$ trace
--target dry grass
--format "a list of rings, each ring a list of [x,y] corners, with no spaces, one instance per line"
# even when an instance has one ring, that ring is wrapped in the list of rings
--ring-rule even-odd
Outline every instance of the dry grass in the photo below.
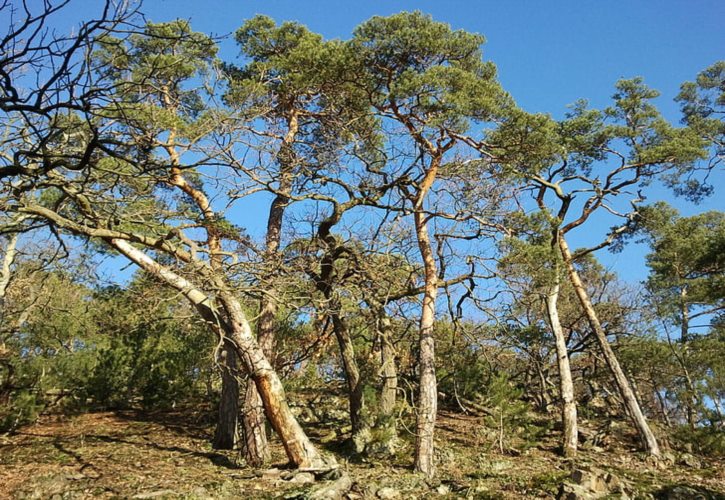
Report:
[[[237,453],[212,451],[207,440],[211,430],[193,410],[148,415],[134,412],[92,413],[69,417],[47,417],[11,436],[0,437],[0,498],[196,498],[255,498],[304,497],[304,488],[274,476],[266,477],[261,472],[237,465]],[[439,421],[439,478],[451,498],[548,498],[553,496],[562,480],[568,476],[574,464],[555,455],[556,433],[549,434],[539,445],[517,455],[500,455],[482,430],[482,423],[475,417],[442,411]],[[725,467],[722,461],[703,458],[702,469],[690,469],[677,466],[662,468],[627,449],[628,436],[609,444],[609,450],[583,451],[576,465],[589,464],[614,472],[643,492],[654,491],[668,484],[685,483],[718,491],[725,482]],[[373,498],[379,487],[390,486],[401,492],[401,498],[439,498],[441,482],[427,483],[410,470],[410,440],[409,436],[398,455],[388,460],[354,460],[344,453],[345,447],[338,441],[323,446],[335,455],[354,480],[353,498]],[[284,454],[278,443],[274,443],[273,457],[276,467],[284,468]],[[328,428],[311,426],[311,436],[318,438],[330,432]]]

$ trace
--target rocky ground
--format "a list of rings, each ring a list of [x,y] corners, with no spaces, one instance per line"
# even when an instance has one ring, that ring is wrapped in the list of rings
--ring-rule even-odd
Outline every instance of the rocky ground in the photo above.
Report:
[[[283,449],[275,443],[273,466],[257,471],[239,464],[236,453],[212,451],[207,440],[212,429],[201,412],[179,410],[165,413],[111,412],[83,414],[70,417],[48,416],[10,436],[0,436],[0,497],[37,499],[114,498],[274,498],[300,499],[342,496],[349,499],[472,498],[701,498],[725,499],[725,469],[723,460],[670,451],[665,461],[653,462],[631,448],[631,435],[625,423],[609,424],[590,433],[589,442],[575,461],[565,460],[556,455],[557,431],[551,431],[528,449],[499,449],[492,434],[486,432],[480,417],[441,411],[438,427],[439,471],[437,480],[428,483],[411,471],[411,435],[403,430],[397,451],[392,458],[355,459],[346,450],[343,422],[329,419],[325,425],[312,423],[305,425],[315,440],[328,452],[336,455],[341,472],[322,478],[285,469]]]

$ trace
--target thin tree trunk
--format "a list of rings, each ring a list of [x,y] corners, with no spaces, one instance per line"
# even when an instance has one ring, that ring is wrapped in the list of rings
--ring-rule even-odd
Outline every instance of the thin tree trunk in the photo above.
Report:
[[[319,274],[310,273],[317,289],[323,296],[327,304],[327,316],[332,320],[333,328],[340,350],[342,364],[348,389],[349,409],[352,432],[352,439],[357,451],[361,451],[367,443],[359,440],[365,427],[362,417],[362,410],[364,406],[363,387],[351,337],[342,316],[342,306],[334,290],[336,278],[335,262],[339,254],[340,246],[331,230],[340,220],[344,211],[339,206],[335,205],[331,214],[319,224],[317,232],[317,240],[324,245],[324,253],[322,257]]]
[[[414,214],[416,235],[420,252],[423,260],[425,285],[419,329],[419,392],[417,414],[417,426],[415,469],[429,477],[435,476],[434,448],[434,435],[437,412],[437,383],[435,369],[435,341],[434,336],[435,304],[437,296],[437,267],[430,243],[425,213],[419,208]]]
[[[225,341],[221,348],[218,361],[221,370],[222,384],[222,389],[220,397],[219,412],[216,429],[212,444],[214,449],[233,449],[240,441],[238,420],[239,414],[239,388],[237,362],[237,355],[233,345],[229,341]]]
[[[366,443],[357,443],[356,438],[365,427],[362,416],[363,404],[363,387],[351,337],[344,321],[340,316],[339,310],[340,306],[336,303],[332,305],[331,317],[334,332],[339,345],[343,368],[345,375],[348,388],[349,402],[349,408],[352,430],[353,441],[358,452],[362,452]]]
[[[577,408],[566,340],[560,321],[558,311],[558,300],[560,288],[558,267],[557,265],[555,281],[546,298],[546,308],[551,329],[554,334],[560,383],[561,406],[563,431],[562,454],[566,457],[573,457],[577,454],[578,437]]]
[[[17,254],[17,245],[19,234],[13,232],[4,251],[2,263],[0,267],[0,324],[4,324],[5,320],[5,298],[11,278],[11,268]],[[2,359],[2,364],[6,371],[5,379],[0,384],[0,405],[8,405],[10,401],[10,397],[12,390],[14,371],[13,365],[8,361]],[[3,355],[8,353],[4,341],[0,341],[0,360]]]
[[[666,402],[659,390],[658,391],[654,380],[652,380],[653,386],[655,389],[655,393],[657,397],[662,415],[663,421],[667,427],[671,427],[671,422],[669,416],[667,407]]]
[[[686,358],[688,354],[689,330],[689,309],[687,303],[687,298],[688,290],[686,285],[682,285],[680,292],[681,328],[681,336],[680,340],[683,352],[681,356],[675,356],[679,363],[684,375],[687,393],[687,397],[685,402],[688,425],[694,430],[697,423],[697,413],[696,409],[701,398],[693,382],[687,365]]]
[[[606,362],[614,377],[615,382],[629,414],[638,432],[647,452],[654,456],[660,456],[659,444],[650,428],[632,389],[631,385],[620,365],[607,339],[595,310],[573,262],[572,255],[565,238],[561,235],[558,239],[558,244],[564,261],[566,265],[569,277],[583,310],[599,344]]]
[[[16,257],[17,251],[17,244],[19,237],[19,233],[13,233],[11,236],[5,249],[1,268],[0,269],[0,318],[2,318],[2,314],[5,296],[11,277],[11,267]]]
[[[255,383],[264,405],[266,414],[272,426],[279,436],[291,463],[300,468],[328,468],[334,464],[334,460],[325,461],[301,428],[288,406],[283,386],[278,376],[264,355],[261,348],[253,336],[250,326],[237,299],[222,290],[218,292],[220,302],[224,305],[226,319],[218,314],[214,309],[212,300],[203,292],[190,282],[154,260],[124,240],[116,238],[105,239],[109,244],[146,271],[182,293],[197,309],[213,330],[227,337],[234,346],[247,372]]]
[[[438,273],[428,231],[426,214],[423,208],[426,196],[435,181],[440,164],[442,152],[435,150],[430,165],[420,186],[414,205],[414,219],[415,233],[424,268],[424,290],[419,328],[419,356],[418,360],[419,376],[419,394],[418,401],[415,469],[430,478],[435,475],[434,436],[437,413],[437,384],[435,368],[435,345],[434,330],[436,301],[438,290]]]
[[[383,380],[380,402],[380,415],[387,425],[391,425],[390,418],[393,415],[396,402],[398,381],[395,360],[395,350],[390,337],[390,320],[383,310],[382,315],[379,319],[380,323],[381,363],[380,373]]]
[[[548,388],[550,382],[542,366],[544,362],[540,359],[536,359],[536,368],[540,389],[537,396],[533,398],[539,410],[543,412],[546,412],[550,404],[550,400]]]

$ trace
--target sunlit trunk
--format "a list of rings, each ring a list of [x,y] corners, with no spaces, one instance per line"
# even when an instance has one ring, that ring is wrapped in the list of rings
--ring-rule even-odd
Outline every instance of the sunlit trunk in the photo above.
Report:
[[[283,140],[278,155],[280,167],[279,190],[270,206],[267,223],[264,260],[267,278],[272,278],[277,270],[277,263],[282,231],[284,213],[290,201],[287,194],[291,187],[295,156],[293,146],[298,129],[297,115],[293,112],[288,119],[288,131]],[[248,382],[245,392],[242,415],[243,443],[243,454],[248,464],[260,467],[271,459],[266,431],[264,409],[255,384]],[[276,301],[267,294],[262,294],[260,301],[260,310],[257,325],[257,340],[264,354],[274,367],[276,316],[278,307]]]
[[[435,305],[437,294],[437,267],[431,246],[424,212],[419,209],[414,213],[416,235],[424,266],[424,276],[425,282],[421,316],[419,326],[419,357],[418,361],[419,375],[419,392],[417,414],[417,425],[415,469],[431,478],[435,473],[434,448],[434,435],[437,410],[437,383],[435,369],[435,341],[434,337]]]
[[[613,376],[628,413],[636,428],[647,452],[655,456],[660,456],[659,446],[654,434],[650,428],[637,400],[635,394],[608,341],[592,303],[577,271],[574,265],[571,252],[563,236],[559,236],[558,241],[559,247],[568,272],[569,277],[590,326],[602,351],[603,356]]]
[[[566,458],[576,456],[578,443],[577,408],[566,340],[560,321],[558,311],[558,300],[560,288],[558,270],[556,269],[555,281],[546,298],[546,308],[551,329],[554,335],[560,384],[561,407],[563,430],[562,453]]]
[[[219,300],[223,306],[226,314],[220,315],[214,309],[211,299],[203,292],[190,282],[154,260],[124,240],[111,238],[106,241],[150,274],[178,290],[193,304],[212,329],[219,331],[232,343],[247,373],[255,384],[262,400],[267,417],[280,438],[291,463],[299,468],[328,468],[334,461],[325,461],[302,429],[289,408],[281,381],[265,356],[253,335],[249,324],[238,300],[227,292],[218,291]]]

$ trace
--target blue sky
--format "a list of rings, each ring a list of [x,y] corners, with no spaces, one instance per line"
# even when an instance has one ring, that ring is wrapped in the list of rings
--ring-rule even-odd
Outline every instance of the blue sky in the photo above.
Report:
[[[594,107],[607,106],[617,79],[642,76],[647,84],[661,91],[657,104],[669,120],[678,121],[678,107],[672,100],[684,80],[693,80],[697,73],[717,60],[725,58],[725,3],[721,0],[675,0],[544,1],[526,0],[492,1],[488,0],[408,1],[359,0],[354,2],[322,0],[147,0],[142,9],[150,21],[159,22],[179,18],[190,19],[195,30],[221,35],[232,33],[248,18],[256,14],[266,14],[278,21],[296,20],[328,38],[349,38],[355,26],[374,15],[386,15],[406,10],[420,10],[457,28],[480,33],[487,38],[483,56],[498,66],[501,83],[525,109],[561,116],[567,105],[580,98],[588,98]],[[620,255],[612,256],[600,252],[600,258],[631,281],[639,281],[646,276],[643,259],[644,249],[631,247]],[[725,207],[720,198],[714,197],[695,207],[658,189],[650,199],[666,198],[685,214]],[[97,10],[100,2],[88,0],[73,0],[65,22]],[[221,41],[221,57],[232,59],[237,51],[231,38]],[[714,181],[722,186],[725,176],[721,172]]]

